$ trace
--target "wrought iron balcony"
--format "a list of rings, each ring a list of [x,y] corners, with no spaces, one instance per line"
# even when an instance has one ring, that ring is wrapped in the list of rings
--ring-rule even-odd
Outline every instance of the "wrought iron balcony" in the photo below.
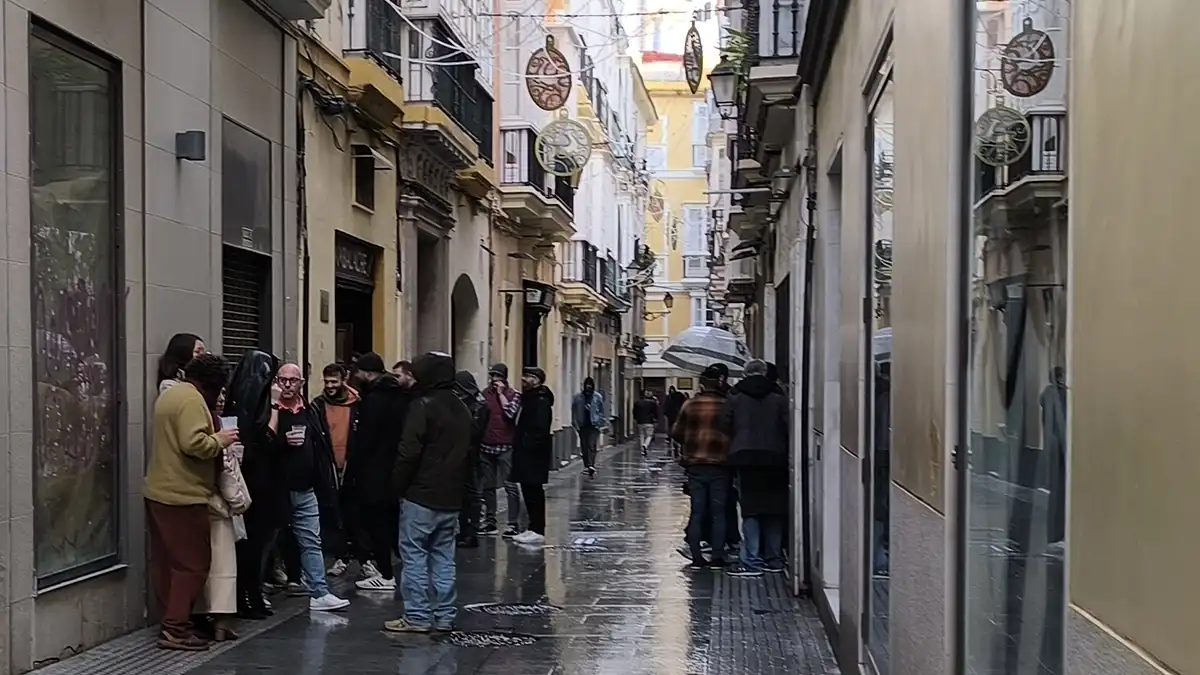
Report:
[[[752,65],[764,59],[783,58],[798,58],[804,29],[808,0],[751,0],[745,11],[744,23],[749,40]]]
[[[434,74],[433,91],[434,103],[444,111],[478,143],[480,155],[490,165],[493,161],[492,132],[493,126],[493,100],[475,78],[475,64],[436,68]]]
[[[573,213],[574,191],[569,179],[548,174],[537,160],[535,149],[535,133],[528,129],[510,129],[501,131],[503,162],[501,173],[501,185],[526,185],[534,188],[547,197],[557,199],[569,213]]]
[[[1012,186],[1028,178],[1037,176],[1056,177],[1064,175],[1066,168],[1066,113],[1035,113],[1027,115],[1030,129],[1029,148],[1016,160],[1010,164],[998,167],[988,165],[976,158],[976,201],[983,200],[996,191]]]
[[[402,81],[403,65],[397,55],[404,53],[402,38],[403,21],[386,0],[366,0],[364,21],[366,29],[357,34],[365,37],[360,37],[356,40],[352,39],[346,52],[365,54],[380,64],[398,81]]]

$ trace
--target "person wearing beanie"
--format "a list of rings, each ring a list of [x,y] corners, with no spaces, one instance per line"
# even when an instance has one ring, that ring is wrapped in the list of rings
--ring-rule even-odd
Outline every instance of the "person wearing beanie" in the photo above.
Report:
[[[396,586],[391,556],[397,540],[399,511],[398,500],[389,479],[396,457],[412,395],[412,388],[387,371],[382,357],[374,352],[358,356],[354,364],[359,385],[358,426],[353,441],[347,449],[343,491],[351,505],[347,510],[355,521],[355,556],[361,565],[363,578],[354,584],[361,591],[392,592]]]
[[[571,408],[572,424],[579,438],[585,471],[588,475],[594,477],[596,473],[595,464],[598,440],[602,429],[606,427],[603,396],[595,390],[595,382],[591,376],[584,379],[582,390],[573,399]]]
[[[711,365],[700,375],[701,391],[683,404],[670,436],[681,445],[680,463],[685,469],[691,508],[686,534],[689,557],[692,561],[691,569],[696,570],[726,566],[725,547],[713,546],[710,560],[704,558],[701,542],[706,539],[723,543],[727,538],[727,501],[732,480],[727,464],[730,445],[730,439],[721,427],[721,417],[726,399],[722,384],[724,376],[721,370]]]
[[[480,487],[482,491],[483,521],[479,531],[480,535],[496,535],[499,531],[497,520],[497,491],[502,485],[505,489],[507,504],[507,525],[502,534],[509,539],[519,534],[522,508],[520,487],[509,479],[513,460],[513,453],[517,430],[517,420],[521,407],[521,392],[511,387],[508,382],[509,370],[505,363],[496,363],[491,366],[488,373],[489,385],[483,393],[484,402],[488,409],[487,425],[480,444]]]
[[[522,380],[521,412],[518,416],[510,480],[519,484],[524,500],[528,517],[528,529],[512,539],[517,543],[532,546],[544,546],[546,518],[545,486],[549,481],[553,447],[551,428],[553,421],[554,395],[545,384],[546,375],[542,369],[533,366],[524,368]]]

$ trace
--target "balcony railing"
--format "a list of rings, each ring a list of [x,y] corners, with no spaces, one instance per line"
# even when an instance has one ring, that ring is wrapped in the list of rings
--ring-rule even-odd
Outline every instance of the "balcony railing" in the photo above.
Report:
[[[562,269],[562,277],[565,282],[581,282],[596,290],[600,291],[600,263],[605,261],[599,260],[597,247],[590,244],[585,241],[573,241],[566,244],[565,258]]]
[[[411,31],[409,37],[414,42],[409,45],[409,53],[424,54],[423,58],[462,65],[438,66],[411,62],[407,65],[406,94],[409,101],[431,103],[441,109],[476,141],[481,156],[489,164],[493,164],[493,99],[475,77],[478,64],[462,62],[474,60],[471,56],[444,46],[454,42],[442,20],[422,22],[420,30],[429,32],[429,38],[416,31]]]
[[[1066,169],[1066,115],[1062,113],[1049,114],[1043,113],[1034,113],[1027,116],[1030,127],[1030,144],[1025,153],[1011,164],[999,167],[988,166],[976,158],[977,190],[977,199],[982,199],[992,192],[1009,186],[1029,176],[1054,176],[1064,174]]]
[[[535,188],[548,197],[554,198],[561,202],[568,212],[573,213],[574,191],[568,178],[548,174],[537,160],[535,152],[535,133],[527,129],[501,130],[502,158],[501,183],[508,185],[525,185]]]
[[[746,10],[745,23],[751,47],[750,53],[759,59],[782,58],[794,58],[798,57],[804,29],[804,23],[808,0],[751,0]]]
[[[365,13],[365,43],[363,51],[390,72],[398,81],[402,80],[403,67],[400,59],[390,55],[403,55],[402,32],[403,20],[393,9],[386,0],[366,0]]]

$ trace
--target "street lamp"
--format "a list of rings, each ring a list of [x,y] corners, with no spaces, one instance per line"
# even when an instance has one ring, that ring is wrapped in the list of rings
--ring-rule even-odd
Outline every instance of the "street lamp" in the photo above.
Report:
[[[735,116],[738,73],[737,68],[728,59],[727,55],[722,55],[720,61],[709,74],[710,84],[712,89],[714,100],[718,109],[721,119],[726,120],[731,119]]]
[[[653,320],[670,314],[673,307],[674,298],[669,292],[664,294],[662,301],[665,311],[655,312],[643,311],[643,316],[644,320]]]

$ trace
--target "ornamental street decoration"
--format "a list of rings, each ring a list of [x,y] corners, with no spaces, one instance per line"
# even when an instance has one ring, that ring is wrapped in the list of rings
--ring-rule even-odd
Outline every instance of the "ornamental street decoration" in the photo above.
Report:
[[[1021,112],[1003,105],[998,105],[982,113],[975,123],[975,154],[984,164],[995,167],[1009,165],[1021,158],[1029,149],[1031,138],[1031,131],[1029,123]]]
[[[693,21],[686,35],[683,56],[683,62],[686,81],[692,94],[697,93],[701,82],[703,69],[703,49],[700,34]]]
[[[1028,98],[1041,92],[1048,86],[1055,68],[1055,49],[1052,39],[1046,32],[1034,28],[1032,19],[1027,17],[1023,20],[1022,31],[1012,38],[1001,52],[1001,78],[1004,89],[1013,95],[1022,98]]]
[[[667,230],[670,248],[675,251],[678,247],[679,239],[680,223],[678,218],[674,217],[670,218]]]
[[[532,54],[527,63],[525,80],[528,93],[535,104],[540,108],[547,111],[557,110],[566,103],[572,89],[572,73],[567,59],[555,46],[553,36],[547,36],[545,46]]]
[[[592,140],[587,128],[577,121],[570,119],[563,115],[547,124],[537,136],[535,142],[535,154],[539,163],[547,173],[555,176],[569,177],[575,182],[590,158],[592,151]]]

